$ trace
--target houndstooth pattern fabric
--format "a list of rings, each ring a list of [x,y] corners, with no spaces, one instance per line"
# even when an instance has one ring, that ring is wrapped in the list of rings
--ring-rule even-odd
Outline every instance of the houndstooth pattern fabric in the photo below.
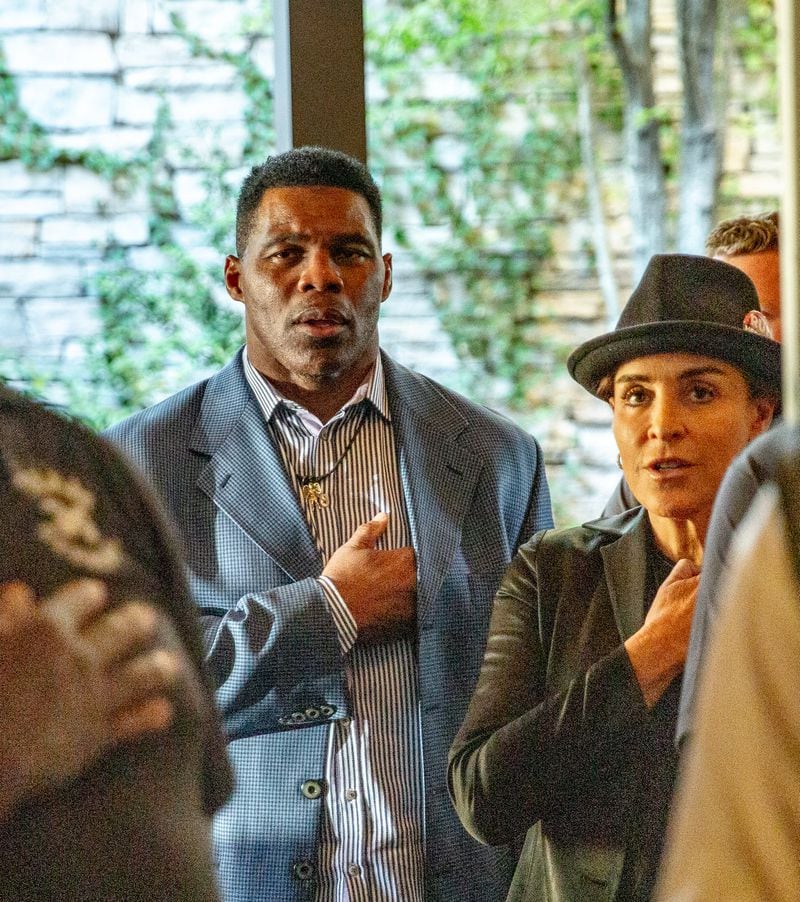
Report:
[[[323,781],[329,724],[353,715],[338,635],[318,579],[323,563],[280,457],[242,371],[240,354],[222,372],[125,421],[109,433],[151,480],[178,525],[188,558],[193,590],[204,621],[206,649],[230,743],[229,752],[238,778],[233,797],[215,819],[215,848],[225,902],[291,902],[314,899],[316,852],[324,794],[311,798],[303,788]],[[481,664],[493,594],[515,549],[534,532],[551,524],[550,502],[538,443],[508,421],[382,356],[399,468],[418,569],[418,688],[422,721],[426,839],[425,898],[431,902],[492,902],[504,899],[517,858],[514,850],[478,846],[459,825],[446,788],[446,752],[462,720]]]

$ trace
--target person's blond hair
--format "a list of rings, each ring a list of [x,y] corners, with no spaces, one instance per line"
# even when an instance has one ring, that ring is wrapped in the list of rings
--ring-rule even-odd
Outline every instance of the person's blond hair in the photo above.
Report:
[[[779,248],[779,212],[772,211],[753,215],[727,219],[719,223],[709,234],[706,241],[706,253],[711,256],[735,256],[775,249]]]

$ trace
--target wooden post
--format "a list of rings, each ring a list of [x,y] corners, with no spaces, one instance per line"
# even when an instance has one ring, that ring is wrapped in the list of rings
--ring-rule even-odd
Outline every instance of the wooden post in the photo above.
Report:
[[[798,191],[800,184],[800,125],[798,63],[800,51],[800,10],[795,0],[780,0],[778,7],[778,27],[780,98],[783,153],[783,192],[780,211],[781,317],[782,326],[783,400],[784,417],[788,422],[797,423],[800,418],[800,315],[798,305],[798,288],[800,276],[800,245],[798,241],[798,217],[800,210]]]
[[[305,145],[319,145],[343,151],[367,164],[365,109],[363,12],[362,0],[273,0],[275,43],[275,120],[277,149],[281,151]]]

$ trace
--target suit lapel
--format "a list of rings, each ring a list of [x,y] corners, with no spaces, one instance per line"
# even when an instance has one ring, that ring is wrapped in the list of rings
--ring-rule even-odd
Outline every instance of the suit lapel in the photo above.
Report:
[[[323,565],[295,494],[259,408],[246,383],[239,354],[235,360],[210,380],[191,442],[192,450],[209,458],[197,481],[197,486],[294,580],[319,575]],[[468,511],[483,462],[456,442],[468,423],[425,379],[399,366],[384,355],[383,361],[402,484],[417,561],[418,587],[418,614],[421,621],[434,602],[460,542],[463,520]]]
[[[384,355],[387,390],[399,459],[399,467],[416,557],[418,582],[417,591],[418,619],[421,624],[436,598],[460,541],[463,521],[468,510],[482,466],[481,460],[455,442],[467,425],[465,418],[422,378],[399,366]]]
[[[607,587],[618,630],[623,642],[640,628],[644,621],[644,593],[646,584],[648,537],[646,518],[646,512],[642,510],[629,529],[623,533],[618,540],[601,548],[601,555],[603,560]]]
[[[198,488],[210,497],[216,506],[229,517],[293,580],[316,576],[321,572],[322,562],[279,454],[266,427],[262,413],[247,385],[238,355],[235,361],[210,380],[191,442],[192,450],[209,458],[197,481]]]

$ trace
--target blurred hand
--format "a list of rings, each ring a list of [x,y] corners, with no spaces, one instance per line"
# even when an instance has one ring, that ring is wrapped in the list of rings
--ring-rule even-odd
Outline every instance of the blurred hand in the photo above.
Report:
[[[359,628],[359,639],[365,641],[379,641],[412,630],[416,615],[416,563],[413,549],[409,547],[389,550],[378,550],[375,546],[389,524],[387,514],[379,513],[370,521],[359,526],[347,542],[333,553],[322,573],[332,581],[347,604]]]
[[[169,726],[174,713],[169,696],[187,667],[177,643],[165,647],[162,629],[164,616],[147,604],[133,601],[109,610],[106,587],[95,579],[70,582],[39,604],[29,586],[19,582],[0,585],[0,751],[0,812],[24,795],[78,775],[98,757],[114,745]]]

